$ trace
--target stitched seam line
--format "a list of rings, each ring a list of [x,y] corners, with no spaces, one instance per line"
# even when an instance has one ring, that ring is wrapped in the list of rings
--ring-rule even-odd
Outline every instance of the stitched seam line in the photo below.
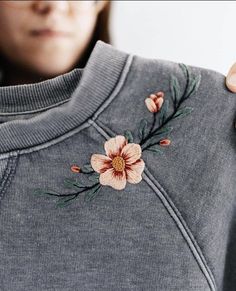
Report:
[[[120,77],[118,82],[114,90],[111,94],[105,101],[98,109],[93,115],[91,118],[93,121],[97,119],[97,118],[104,110],[115,98],[119,93],[124,86],[126,79],[130,70],[130,68],[134,58],[134,56],[133,54],[129,54],[126,61]]]
[[[36,152],[44,149],[49,148],[49,147],[64,141],[65,139],[69,138],[74,135],[80,133],[80,132],[88,127],[90,127],[90,123],[86,122],[84,123],[62,135],[42,143],[34,146],[15,150],[10,152],[2,153],[0,156],[0,160],[5,159],[9,154],[13,157],[14,156],[28,154],[32,152]]]
[[[82,124],[61,135],[57,137],[37,145],[16,150],[12,152],[9,152],[13,155],[17,155],[19,152],[19,155],[27,154],[33,152],[39,151],[50,147],[63,141],[79,133],[83,130],[91,126],[90,125],[87,121]]]
[[[186,241],[196,260],[207,280],[210,287],[212,291],[216,291],[216,284],[214,276],[210,269],[200,248],[192,233],[188,227],[185,221],[176,207],[173,202],[169,197],[166,191],[160,186],[155,184],[159,184],[149,171],[145,165],[144,175],[144,179],[147,184],[152,188],[167,210],[177,225]]]
[[[10,184],[15,173],[16,165],[18,158],[18,156],[14,156],[12,157],[10,156],[7,162],[6,168],[4,170],[3,178],[0,187],[0,201],[2,200],[6,191],[6,190]]]
[[[162,203],[168,212],[175,222],[188,245],[193,255],[205,277],[212,291],[217,291],[216,282],[213,273],[212,273],[200,248],[192,233],[180,213],[167,193],[163,188],[156,180],[147,168],[146,164],[143,174],[144,179],[146,183],[150,186]],[[108,139],[116,135],[116,133],[106,126],[103,125],[101,121],[97,121],[89,120],[88,122],[92,124],[95,129],[106,139]]]

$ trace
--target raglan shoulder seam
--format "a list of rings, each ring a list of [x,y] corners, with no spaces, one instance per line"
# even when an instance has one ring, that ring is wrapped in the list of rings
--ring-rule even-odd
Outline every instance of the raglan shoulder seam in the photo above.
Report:
[[[187,224],[180,213],[167,193],[163,188],[152,175],[145,164],[145,168],[143,173],[143,177],[144,181],[148,184],[159,198],[166,209],[177,225],[180,231],[187,243],[204,275],[205,276],[210,287],[212,291],[216,291],[216,282],[213,274],[209,267],[203,254],[199,246]],[[112,137],[118,135],[115,132],[98,120],[95,122],[93,119],[88,121],[106,140]]]
[[[19,158],[19,154],[15,154],[9,155],[4,171],[2,175],[2,180],[0,184],[0,203],[3,198],[5,193],[13,178],[15,174],[16,166],[17,168],[17,163]]]
[[[183,236],[187,243],[202,271],[205,276],[212,291],[216,291],[216,283],[214,275],[209,267],[205,257],[203,254],[201,249],[198,243],[194,237],[186,222],[166,191],[151,173],[149,169],[145,165],[145,169],[143,174],[143,178],[148,185],[150,186],[157,196],[162,202],[164,206],[174,220]]]

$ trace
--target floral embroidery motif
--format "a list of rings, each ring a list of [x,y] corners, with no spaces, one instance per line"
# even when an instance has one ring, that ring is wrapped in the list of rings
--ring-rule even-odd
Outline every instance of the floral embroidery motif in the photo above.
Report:
[[[90,201],[95,198],[103,186],[109,186],[117,190],[121,190],[125,188],[127,183],[136,184],[142,181],[142,173],[145,167],[145,163],[141,156],[145,150],[158,154],[163,154],[162,148],[171,146],[171,140],[169,136],[174,127],[168,124],[180,117],[185,117],[193,111],[193,107],[181,106],[183,102],[188,98],[197,90],[200,83],[200,74],[194,77],[190,74],[189,67],[181,63],[179,65],[183,72],[186,79],[186,84],[183,95],[177,78],[171,74],[170,84],[170,88],[172,104],[172,110],[170,110],[170,102],[165,96],[164,91],[158,91],[145,98],[144,103],[149,112],[153,115],[151,124],[146,118],[141,119],[139,124],[138,131],[139,143],[134,143],[133,133],[129,130],[125,130],[123,135],[117,135],[104,142],[105,155],[97,153],[91,154],[90,163],[80,167],[76,165],[71,165],[71,171],[79,175],[83,174],[88,175],[88,179],[94,183],[86,185],[75,179],[64,179],[65,186],[72,188],[77,192],[66,194],[61,194],[46,190],[36,189],[34,193],[58,197],[57,207],[63,207],[71,203],[83,193],[85,201]]]
[[[126,181],[133,184],[139,183],[142,179],[141,175],[144,169],[144,162],[141,158],[141,148],[139,144],[132,143],[128,143],[128,141],[125,137],[121,135],[117,135],[117,136],[106,141],[104,145],[106,156],[101,154],[93,154],[91,158],[91,165],[94,170],[100,174],[99,182],[103,185],[108,185],[118,190],[124,189],[126,185]]]

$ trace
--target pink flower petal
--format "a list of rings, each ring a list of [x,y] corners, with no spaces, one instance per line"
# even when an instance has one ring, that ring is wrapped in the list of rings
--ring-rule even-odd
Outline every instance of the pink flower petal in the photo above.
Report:
[[[146,98],[145,101],[145,103],[147,107],[150,112],[156,112],[157,110],[157,108],[155,102],[150,98]],[[156,99],[156,96],[155,97]]]
[[[159,111],[163,104],[164,100],[162,97],[159,97],[155,102],[157,107],[157,111]]]
[[[116,135],[118,136],[111,138],[107,141],[104,144],[104,148],[107,156],[111,158],[111,159],[116,156],[120,155],[120,153],[123,147],[127,144],[127,140],[124,136],[120,135]]]
[[[128,143],[128,144],[124,146],[121,152],[121,155],[124,159],[126,164],[131,165],[129,164],[135,163],[139,158],[140,160],[141,154],[142,153],[141,146],[138,144],[132,143]]]
[[[157,98],[158,97],[160,97],[164,98],[164,92],[162,91],[160,91],[156,93]]]
[[[104,173],[100,174],[99,180],[102,185],[108,185],[117,190],[121,190],[125,188],[126,184],[126,175],[125,171],[121,172],[116,172],[113,168],[105,171]]]
[[[104,155],[100,154],[94,154],[91,156],[91,160],[90,162],[92,167],[96,172],[101,173],[102,173],[109,168],[113,167],[112,166],[111,162],[113,161],[108,157]]]
[[[138,183],[142,180],[142,176],[141,175],[144,169],[145,165],[144,161],[141,159],[135,163],[131,165],[126,169],[127,179],[128,182],[134,184]]]

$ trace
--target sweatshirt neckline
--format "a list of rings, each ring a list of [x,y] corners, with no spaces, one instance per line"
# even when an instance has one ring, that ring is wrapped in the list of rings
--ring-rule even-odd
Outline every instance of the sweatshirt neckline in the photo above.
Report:
[[[95,113],[110,95],[117,85],[128,58],[129,54],[115,48],[111,45],[99,40],[98,40],[95,45],[84,68],[76,68],[66,73],[50,79],[35,83],[29,84],[6,86],[0,86],[0,116],[17,115],[15,119],[0,124],[0,154],[31,147],[42,144],[61,136],[66,133],[81,125]],[[36,113],[38,114],[22,120],[20,115],[31,114]]]

